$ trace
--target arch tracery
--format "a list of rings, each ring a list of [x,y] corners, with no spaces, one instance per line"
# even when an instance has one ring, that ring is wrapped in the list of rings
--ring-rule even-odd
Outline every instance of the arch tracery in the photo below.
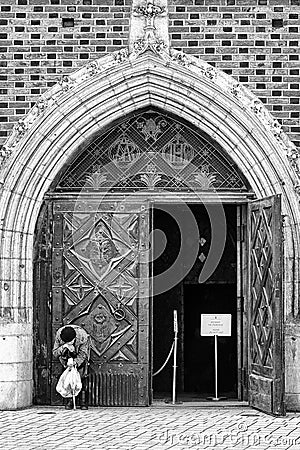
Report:
[[[85,148],[78,153],[59,181],[54,187],[56,191],[76,191],[107,190],[112,189],[121,192],[132,192],[142,189],[155,189],[171,191],[187,191],[191,189],[197,190],[246,192],[249,188],[248,183],[243,177],[238,168],[215,142],[214,145],[198,132],[179,121],[153,109],[144,112],[123,120],[105,133],[95,137]]]

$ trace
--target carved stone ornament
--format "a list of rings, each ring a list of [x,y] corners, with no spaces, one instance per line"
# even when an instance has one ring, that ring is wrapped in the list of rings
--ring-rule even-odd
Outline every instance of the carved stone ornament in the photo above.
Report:
[[[155,53],[159,53],[165,50],[166,46],[165,42],[163,40],[151,39],[140,39],[133,44],[134,52],[138,55],[143,53],[147,50],[151,50]]]
[[[88,78],[93,76],[99,73],[100,71],[99,64],[98,66],[98,61],[93,61],[87,65],[87,70]]]
[[[121,63],[127,60],[128,60],[128,50],[125,48],[122,49],[113,53],[113,56],[116,63]]]
[[[63,91],[66,92],[70,89],[71,89],[74,82],[74,81],[71,77],[64,75],[59,82],[60,86],[61,86]],[[89,70],[88,67],[87,70]]]
[[[155,5],[152,1],[148,1],[146,5],[142,5],[134,8],[134,13],[136,14],[145,16],[148,25],[152,27],[154,26],[153,21],[156,16],[163,14],[166,10],[167,9],[163,6]]]
[[[155,53],[159,53],[166,49],[167,45],[165,41],[159,35],[156,28],[155,23],[155,19],[159,16],[166,15],[166,7],[155,4],[150,0],[145,4],[141,4],[133,8],[133,16],[142,16],[144,20],[143,31],[143,35],[139,38],[134,40],[133,45],[133,51],[138,55],[145,52],[146,50],[150,50]]]

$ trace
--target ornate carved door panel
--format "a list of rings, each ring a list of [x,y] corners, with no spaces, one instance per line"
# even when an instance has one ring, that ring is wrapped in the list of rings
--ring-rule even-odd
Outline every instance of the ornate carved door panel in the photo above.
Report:
[[[281,211],[281,200],[279,195],[253,202],[249,206],[250,214],[250,301],[249,320],[250,324],[249,341],[249,403],[254,407],[275,415],[281,415],[285,414],[284,403],[284,369],[283,324],[282,273],[282,234]]]
[[[148,374],[149,354],[148,350],[149,308],[149,285],[148,267],[149,221],[147,204],[140,202],[121,203],[110,201],[102,202],[83,200],[77,202],[57,200],[54,204],[53,269],[53,320],[52,325],[53,339],[58,328],[64,324],[74,324],[82,326],[91,336],[91,361],[89,381],[90,405],[147,405],[149,401],[148,396]],[[61,368],[58,361],[52,361],[52,403],[57,403],[61,401],[55,392],[55,387]]]

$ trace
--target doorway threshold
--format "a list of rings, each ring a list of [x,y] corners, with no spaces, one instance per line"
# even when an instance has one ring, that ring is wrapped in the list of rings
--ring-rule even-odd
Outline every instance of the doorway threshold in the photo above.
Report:
[[[229,397],[220,399],[219,401],[214,401],[209,399],[209,396],[201,397],[189,393],[187,394],[179,394],[176,398],[175,404],[172,403],[171,396],[167,394],[158,398],[154,398],[153,401],[152,406],[176,406],[180,407],[184,406],[201,407],[240,407],[244,408],[250,405],[245,401],[241,401],[235,398]]]

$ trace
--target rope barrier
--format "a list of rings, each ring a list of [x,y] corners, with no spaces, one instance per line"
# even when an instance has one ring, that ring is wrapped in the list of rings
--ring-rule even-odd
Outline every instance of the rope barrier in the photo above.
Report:
[[[168,362],[170,358],[174,348],[174,341],[173,341],[170,351],[167,357],[167,358],[164,363],[158,371],[157,371],[152,375],[153,377],[159,374],[164,368]]]

